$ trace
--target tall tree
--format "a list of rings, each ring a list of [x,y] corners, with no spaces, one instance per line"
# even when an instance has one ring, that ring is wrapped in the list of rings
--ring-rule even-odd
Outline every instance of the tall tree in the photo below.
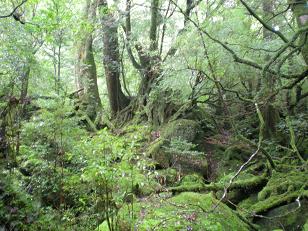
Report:
[[[77,73],[78,83],[79,90],[83,89],[81,93],[82,105],[82,110],[84,110],[91,120],[95,120],[102,108],[101,100],[100,100],[97,81],[97,74],[95,61],[93,51],[93,31],[91,28],[89,31],[89,27],[92,28],[96,17],[96,10],[97,4],[95,0],[86,0],[84,11],[84,17],[87,23],[86,24],[87,26],[81,30],[81,34],[82,38],[79,44],[78,53],[78,60],[76,69]]]
[[[271,98],[264,106],[263,111],[265,123],[265,134],[268,138],[275,134],[276,130],[276,126],[279,120],[279,113],[277,109],[273,104],[275,98]],[[274,13],[274,6],[275,0],[263,0],[262,4],[263,12],[263,20],[271,27],[273,27],[273,23],[270,19]],[[263,85],[262,89],[264,92],[265,96],[273,93],[275,85],[275,77],[273,74],[269,73],[264,73],[262,77]],[[268,28],[263,27],[263,37],[264,43],[270,43],[273,38],[273,33],[267,29]],[[265,61],[268,62],[271,58],[269,54],[266,54]]]
[[[174,12],[171,8],[173,1],[169,1],[165,14],[164,19],[162,19],[161,11],[162,1],[156,0],[151,0],[150,13],[151,17],[149,30],[148,32],[149,46],[131,41],[132,26],[131,25],[131,0],[126,0],[126,10],[125,14],[126,18],[126,23],[124,27],[126,38],[126,46],[128,55],[133,66],[139,71],[141,78],[137,98],[137,107],[133,108],[142,108],[148,105],[148,97],[154,86],[157,82],[162,71],[162,64],[166,58],[175,54],[176,50],[172,45],[165,57],[162,57],[162,50],[166,27],[165,22],[162,27],[160,22],[166,21]],[[192,10],[198,4],[193,4],[193,0],[187,0],[186,5],[186,13],[184,19],[184,26],[187,25],[188,18]],[[134,53],[132,50],[135,48],[138,58],[134,57]],[[154,103],[151,107],[157,107]],[[177,34],[180,35],[183,29]],[[148,108],[148,112],[153,109]],[[158,44],[160,40],[161,44]],[[151,115],[155,117],[157,115]]]
[[[98,5],[100,9],[100,15],[102,23],[103,33],[103,53],[104,59],[103,61],[107,86],[109,101],[112,114],[114,116],[128,105],[130,101],[124,94],[121,87],[120,76],[120,58],[118,36],[118,24],[115,13],[108,7],[107,1],[103,0],[99,0]]]
[[[308,3],[307,1],[297,0],[292,0],[294,1],[289,0],[289,2],[293,11],[295,17],[299,28],[303,28],[308,26]],[[308,34],[307,30],[302,33],[301,34],[300,39],[300,43],[302,54],[307,65],[308,65],[308,41],[307,34]]]

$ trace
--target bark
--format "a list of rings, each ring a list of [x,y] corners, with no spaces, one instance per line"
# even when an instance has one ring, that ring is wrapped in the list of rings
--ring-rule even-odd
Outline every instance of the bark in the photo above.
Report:
[[[16,137],[16,142],[15,155],[17,156],[19,155],[20,147],[20,141],[21,125],[21,121],[25,116],[27,101],[28,90],[30,73],[30,65],[29,63],[27,67],[26,65],[25,71],[22,76],[21,85],[21,91],[19,100],[20,106],[18,112],[17,128]]]
[[[150,39],[150,51],[155,51],[158,49],[157,32],[158,23],[159,9],[158,11],[159,4],[159,0],[152,0],[151,7],[151,18],[150,35],[149,33]]]
[[[264,106],[263,111],[262,109],[265,122],[265,137],[269,138],[274,135],[275,135],[276,131],[276,126],[279,121],[279,113],[277,109],[273,104],[275,98],[273,98],[267,102]],[[269,95],[273,93],[275,85],[275,77],[272,73],[267,73],[262,77],[266,77],[260,80],[263,81],[263,90],[265,95]],[[263,0],[263,12],[264,20],[266,23],[272,27],[272,23],[269,20],[273,14],[274,10],[274,1],[276,0]],[[268,28],[263,27],[263,38],[265,43],[270,42],[273,38],[273,33],[267,29]],[[268,54],[265,58],[266,63],[267,62],[269,61],[271,57]]]
[[[134,46],[137,52],[139,60],[135,58],[132,51],[131,30],[130,14],[131,6],[131,0],[126,0],[126,24],[124,28],[126,36],[126,46],[128,54],[133,66],[138,70],[141,76],[141,81],[139,85],[138,94],[132,106],[132,110],[143,110],[145,105],[147,106],[148,114],[155,117],[154,112],[152,108],[158,106],[155,104],[149,105],[148,97],[152,90],[155,85],[159,81],[159,77],[161,73],[161,65],[164,60],[169,56],[174,54],[176,49],[173,46],[163,60],[161,56],[162,52],[161,53],[162,48],[158,49],[158,35],[160,34],[159,27],[161,21],[160,8],[160,0],[151,0],[151,10],[150,8],[151,19],[149,33],[149,39],[150,43],[149,47],[141,46],[139,43]],[[187,22],[188,21],[188,17],[194,7],[193,0],[187,0],[186,4],[187,4],[185,17],[184,21]],[[162,39],[164,36],[164,32],[166,25],[162,26]],[[166,12],[165,18],[172,16],[172,11],[168,17],[168,12]],[[162,47],[162,44],[159,45]]]
[[[147,50],[139,45],[136,46],[137,51],[138,53],[141,66],[141,73],[142,79],[140,84],[139,89],[138,95],[140,99],[140,103],[143,105],[147,105],[147,97],[150,93],[152,88],[155,81],[159,76],[161,71],[160,69],[161,63],[161,59],[158,55],[158,49],[157,32],[159,21],[158,23],[159,11],[159,0],[152,0],[151,5],[151,22],[149,34],[150,44],[149,49]]]
[[[186,8],[184,18],[185,16],[184,21],[184,25],[185,25],[189,22],[189,18],[192,10],[193,8],[193,0],[186,0]]]
[[[289,0],[290,3],[295,17],[296,17],[297,23],[299,28],[307,27],[308,25],[308,5],[307,1],[299,0],[295,0],[291,1]],[[299,45],[302,46],[301,51],[301,52],[306,63],[308,66],[308,39],[307,37],[308,33],[307,31],[303,33],[302,33],[300,37],[300,40]]]
[[[120,56],[119,52],[118,31],[118,23],[115,16],[108,8],[107,2],[104,0],[99,0],[99,6],[101,10],[101,15],[103,30],[103,50],[104,60],[103,60],[105,72],[108,93],[109,101],[110,106],[113,117],[114,116],[128,105],[130,101],[128,97],[125,96],[122,90],[120,80]]]
[[[191,192],[207,192],[212,191],[216,192],[218,191],[222,191],[227,187],[227,183],[223,184],[224,183],[213,183],[209,184],[200,184],[182,185],[178,186],[169,188],[167,190],[172,192],[173,193],[178,193],[190,191]],[[255,176],[245,180],[239,180],[234,182],[229,186],[228,191],[235,190],[246,191],[253,191],[254,189],[258,189],[263,186],[265,186],[268,181],[266,174],[264,174],[260,176]]]
[[[28,67],[30,66],[26,67],[25,73],[23,74],[21,84],[21,88],[20,101],[23,105],[25,102],[26,98],[28,94],[28,89],[30,73],[30,67]]]
[[[91,120],[95,120],[102,108],[101,100],[100,100],[97,82],[97,77],[96,66],[93,51],[93,38],[92,31],[85,30],[81,30],[81,33],[83,36],[79,45],[78,57],[77,68],[76,66],[77,71],[78,81],[77,80],[79,89],[83,89],[82,96],[81,95],[82,103],[82,109],[87,115]],[[85,8],[85,18],[89,23],[93,23],[95,19],[96,15],[96,1],[92,2],[91,0],[87,0]]]

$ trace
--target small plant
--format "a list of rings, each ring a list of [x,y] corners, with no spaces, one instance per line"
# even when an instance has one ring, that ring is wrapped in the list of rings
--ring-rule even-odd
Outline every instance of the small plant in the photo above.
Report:
[[[165,151],[169,153],[175,153],[181,155],[202,155],[203,153],[196,150],[197,145],[182,139],[176,138],[172,138],[169,145],[164,147]]]

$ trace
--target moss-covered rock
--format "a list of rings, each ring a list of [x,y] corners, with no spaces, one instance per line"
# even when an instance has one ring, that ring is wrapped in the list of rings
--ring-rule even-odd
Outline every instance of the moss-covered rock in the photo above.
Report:
[[[154,177],[159,184],[166,186],[171,186],[177,183],[178,183],[179,179],[179,175],[176,169],[172,168],[168,168],[166,169],[158,170],[154,173],[156,173]]]
[[[203,177],[197,174],[190,174],[192,175],[187,175],[183,177],[181,181],[181,185],[196,184],[202,184],[202,186],[204,182],[202,181],[204,181]]]
[[[308,201],[306,200],[302,200],[300,205],[296,202],[295,202],[275,208],[264,214],[264,216],[268,217],[270,219],[261,219],[255,222],[261,227],[261,230],[272,230],[280,228],[284,228],[284,230],[299,230],[299,231],[303,228],[307,218],[308,218]]]
[[[288,172],[274,172],[267,184],[258,194],[250,197],[246,200],[240,203],[239,207],[241,211],[247,211],[244,216],[254,218],[253,214],[261,214],[272,219],[262,219],[256,222],[263,228],[260,230],[271,230],[283,227],[287,230],[302,230],[293,227],[302,227],[308,217],[308,175],[307,171],[293,171]]]
[[[240,143],[236,143],[238,144],[234,144],[227,148],[224,153],[226,160],[242,160],[240,161],[246,160],[250,157],[253,152],[250,147],[246,144]]]
[[[190,120],[180,119],[169,123],[162,127],[159,138],[149,146],[148,151],[148,156],[152,157],[156,161],[160,167],[165,168],[173,167],[185,174],[188,173],[197,172],[203,175],[205,175],[207,171],[207,163],[204,154],[195,150],[198,143],[201,137],[202,132],[200,126],[197,122]]]
[[[300,195],[302,190],[307,190],[308,182],[308,173],[305,171],[301,172],[299,171],[297,172],[293,171],[295,172],[284,173],[274,172],[271,178],[266,186],[258,195],[258,200],[261,201],[265,201],[274,197],[277,197],[296,192]]]
[[[167,139],[177,138],[191,142],[196,141],[196,139],[198,139],[202,132],[199,123],[195,121],[191,120],[184,119],[180,119],[171,122],[167,124],[162,128],[161,135],[162,138]]]
[[[225,205],[219,202],[209,194],[190,193],[182,193],[174,197],[164,200],[157,196],[149,198],[134,204],[134,213],[129,213],[129,209],[123,207],[118,214],[118,230],[164,230],[168,231],[181,230],[195,230],[226,231],[233,230],[242,231],[249,230],[249,226],[238,217],[237,214]],[[99,226],[99,231],[109,231],[107,221]],[[215,205],[216,209],[212,209]]]

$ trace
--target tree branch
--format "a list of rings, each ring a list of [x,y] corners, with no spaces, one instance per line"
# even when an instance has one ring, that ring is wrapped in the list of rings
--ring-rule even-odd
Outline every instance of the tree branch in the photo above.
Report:
[[[125,23],[126,24],[125,27],[123,25],[122,27],[124,31],[126,36],[125,43],[127,51],[129,58],[131,61],[134,67],[138,70],[140,70],[142,67],[136,60],[133,54],[131,47],[131,39],[130,41],[131,33],[131,19],[130,15],[131,5],[131,0],[127,0],[126,2]]]
[[[244,0],[240,0],[240,1],[252,16],[260,22],[264,28],[277,35],[286,43],[289,43],[289,40],[279,31],[277,31],[268,24],[257,15],[254,11]]]
[[[0,16],[0,20],[2,18],[7,18],[13,16],[18,9],[19,8],[25,3],[29,0],[23,0],[20,4],[16,6],[10,14],[6,15]]]

